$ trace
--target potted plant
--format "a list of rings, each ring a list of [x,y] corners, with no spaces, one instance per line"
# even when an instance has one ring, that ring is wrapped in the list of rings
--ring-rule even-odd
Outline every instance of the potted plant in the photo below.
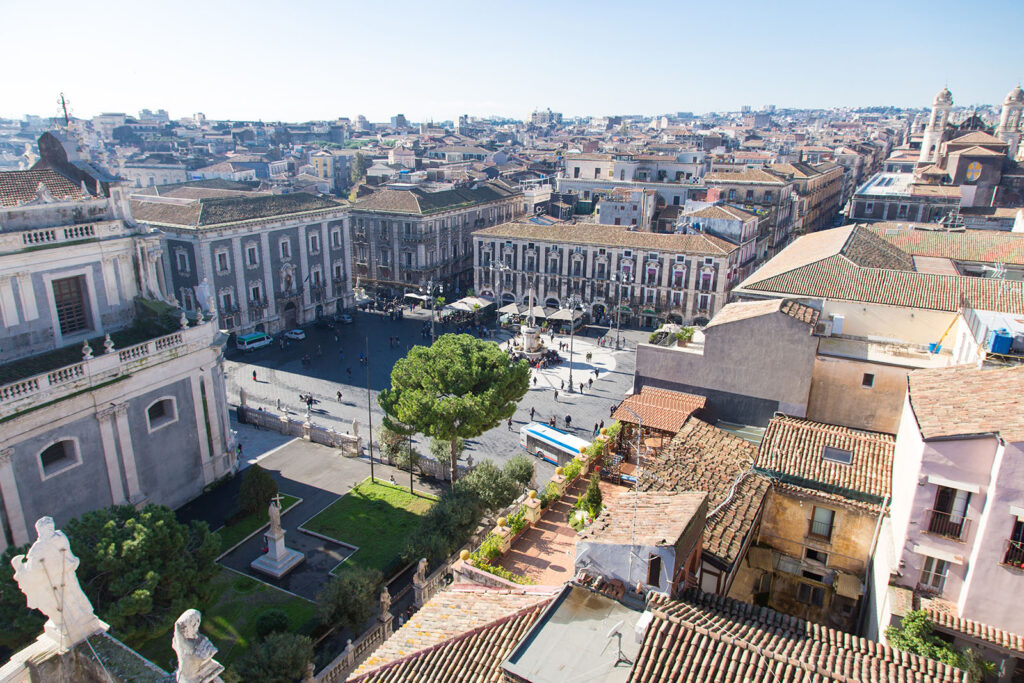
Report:
[[[695,329],[694,327],[685,327],[674,334],[678,347],[684,347],[692,340]]]

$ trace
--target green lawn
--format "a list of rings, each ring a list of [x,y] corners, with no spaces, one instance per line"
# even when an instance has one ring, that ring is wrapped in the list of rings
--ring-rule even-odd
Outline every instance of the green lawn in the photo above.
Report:
[[[202,630],[218,649],[217,661],[227,666],[255,640],[255,621],[263,611],[274,607],[283,611],[289,616],[289,631],[309,634],[316,623],[316,608],[314,604],[223,567],[211,582],[213,595],[209,603],[199,608],[202,613]],[[155,631],[151,639],[135,649],[168,672],[174,668],[175,656],[171,646],[171,626]]]
[[[408,538],[416,529],[422,516],[436,502],[436,497],[425,493],[410,494],[408,489],[378,481],[374,483],[365,480],[302,526],[307,529],[358,547],[357,551],[336,569],[335,573],[349,567],[364,567],[379,569],[385,576],[398,569]]]
[[[221,538],[221,552],[225,552],[268,522],[267,515],[265,511],[260,513],[247,515],[231,525],[222,527],[216,532]],[[299,497],[281,494],[282,515],[299,501]]]

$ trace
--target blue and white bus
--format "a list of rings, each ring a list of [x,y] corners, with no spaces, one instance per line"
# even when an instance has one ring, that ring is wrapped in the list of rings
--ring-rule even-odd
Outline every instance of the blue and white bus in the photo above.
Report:
[[[584,449],[590,446],[590,442],[544,424],[532,422],[520,428],[520,444],[527,452],[555,465],[564,466]]]

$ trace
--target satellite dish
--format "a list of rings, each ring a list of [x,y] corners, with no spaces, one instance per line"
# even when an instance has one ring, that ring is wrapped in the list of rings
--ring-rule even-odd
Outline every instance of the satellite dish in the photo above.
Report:
[[[617,635],[621,635],[621,628],[625,620],[621,620],[614,624],[607,634],[605,638],[611,638]]]

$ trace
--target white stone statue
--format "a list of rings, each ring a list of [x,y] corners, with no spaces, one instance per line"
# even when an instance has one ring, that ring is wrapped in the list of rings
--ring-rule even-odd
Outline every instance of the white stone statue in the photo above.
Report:
[[[418,585],[422,585],[426,582],[427,564],[427,559],[423,558],[419,562],[414,577],[414,583]]]
[[[188,609],[176,620],[172,641],[172,647],[177,656],[178,662],[175,678],[176,683],[209,683],[222,681],[219,675],[225,668],[213,659],[217,651],[209,639],[199,633],[201,614],[198,610]]]
[[[97,632],[106,631],[109,626],[95,616],[92,605],[80,586],[75,573],[80,561],[71,552],[67,537],[61,531],[55,530],[54,520],[49,516],[40,518],[36,523],[37,539],[26,555],[18,555],[12,559],[15,580],[27,599],[28,606],[38,610],[48,617],[43,633],[55,642],[60,652],[64,652]]]
[[[380,602],[380,616],[383,620],[388,614],[391,606],[391,596],[386,586],[382,588],[379,600]]]
[[[281,520],[280,495],[273,497],[268,508],[268,516],[270,524],[270,533],[273,534],[281,530]]]

